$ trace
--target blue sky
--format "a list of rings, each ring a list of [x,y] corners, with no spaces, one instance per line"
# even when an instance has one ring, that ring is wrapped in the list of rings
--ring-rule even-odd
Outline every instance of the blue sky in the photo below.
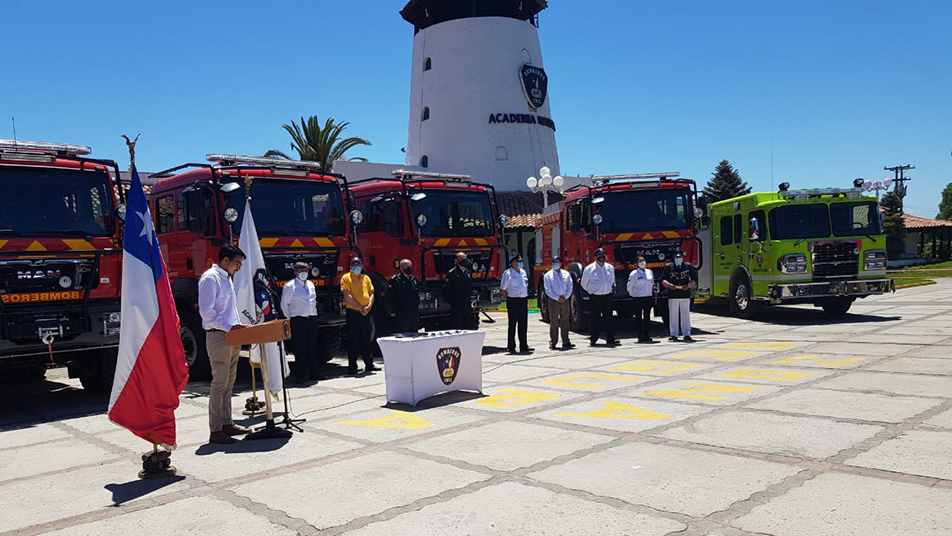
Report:
[[[704,184],[719,160],[728,158],[757,191],[787,180],[797,187],[848,185],[854,178],[885,179],[884,165],[913,163],[906,212],[935,217],[940,191],[952,178],[952,3],[937,1],[711,1],[552,0],[541,16],[540,33],[562,171],[565,176],[675,170]],[[0,137],[12,136],[11,118],[15,116],[19,138],[89,144],[96,156],[128,161],[120,134],[143,132],[136,154],[140,169],[151,171],[189,161],[201,161],[208,152],[259,154],[270,148],[287,149],[287,136],[279,125],[306,114],[351,121],[349,133],[370,139],[374,145],[352,153],[375,161],[402,162],[407,129],[412,27],[398,16],[402,1],[336,2],[325,0],[246,1],[86,2],[5,0],[0,27],[5,53],[0,75]]]

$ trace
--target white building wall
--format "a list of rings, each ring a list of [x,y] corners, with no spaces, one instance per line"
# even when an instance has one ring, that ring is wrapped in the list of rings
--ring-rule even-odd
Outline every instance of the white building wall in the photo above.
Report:
[[[554,130],[540,124],[489,123],[490,114],[527,114],[551,118],[548,98],[539,110],[532,109],[525,96],[519,73],[525,63],[544,68],[537,29],[527,22],[503,17],[475,17],[438,23],[415,34],[413,50],[407,164],[419,166],[424,155],[428,161],[428,170],[472,175],[475,181],[492,183],[498,191],[524,190],[526,177],[538,175],[539,167],[548,166],[555,177],[559,169]],[[429,119],[422,120],[424,107],[429,108]],[[424,71],[425,58],[430,60],[431,69]]]

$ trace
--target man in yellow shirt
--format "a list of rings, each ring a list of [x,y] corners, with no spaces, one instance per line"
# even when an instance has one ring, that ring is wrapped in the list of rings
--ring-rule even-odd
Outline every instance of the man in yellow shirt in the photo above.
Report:
[[[350,272],[342,276],[340,283],[346,306],[346,324],[348,343],[349,374],[354,374],[358,373],[357,362],[358,353],[362,357],[365,365],[365,373],[380,369],[373,364],[371,352],[371,343],[372,319],[370,315],[374,302],[374,287],[369,277],[362,273],[362,260],[356,257],[350,260]]]

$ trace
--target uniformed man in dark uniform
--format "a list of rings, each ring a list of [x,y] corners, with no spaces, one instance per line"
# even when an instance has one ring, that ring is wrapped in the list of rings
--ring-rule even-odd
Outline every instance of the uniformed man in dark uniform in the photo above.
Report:
[[[661,283],[668,293],[669,315],[669,340],[677,342],[679,333],[683,336],[684,341],[691,342],[690,304],[691,290],[697,286],[698,277],[697,272],[693,265],[684,262],[684,254],[680,250],[675,253],[673,263],[667,265],[664,269],[661,276]]]
[[[417,332],[419,328],[419,292],[420,280],[413,273],[411,260],[404,259],[399,262],[399,273],[391,278],[388,283],[388,292],[390,307],[394,323],[394,332],[401,333]]]
[[[466,253],[458,252],[455,265],[447,274],[446,281],[446,291],[444,299],[450,303],[451,308],[450,329],[471,329],[473,322],[473,312],[471,298],[473,284]]]

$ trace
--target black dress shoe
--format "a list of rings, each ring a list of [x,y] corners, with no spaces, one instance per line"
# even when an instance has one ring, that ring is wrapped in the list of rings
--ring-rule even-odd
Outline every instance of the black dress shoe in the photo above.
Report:
[[[692,337],[688,335],[689,336],[684,336],[683,340],[686,342],[693,342],[693,338]]]
[[[510,354],[515,354],[517,353],[515,348],[508,348],[507,351]]]
[[[368,372],[379,371],[382,369],[372,364],[370,364],[365,366],[365,372]]]
[[[564,349],[571,349],[576,347],[576,345],[571,343],[565,343],[567,344],[563,344],[562,347]]]
[[[617,340],[612,340],[607,343],[610,346],[617,346],[621,345],[621,342]]]
[[[594,347],[595,345],[596,347],[597,341],[593,340],[591,341],[590,342],[590,346]]]
[[[348,374],[351,375],[355,375],[359,372],[358,371],[357,367],[349,367],[348,370]]]
[[[678,337],[674,336],[672,336],[668,338],[669,341],[676,342],[678,341]]]
[[[523,348],[521,351],[522,354],[532,353],[534,350],[535,349],[530,347],[528,348]]]
[[[556,344],[550,344],[549,346],[550,350],[552,350],[556,349]]]

